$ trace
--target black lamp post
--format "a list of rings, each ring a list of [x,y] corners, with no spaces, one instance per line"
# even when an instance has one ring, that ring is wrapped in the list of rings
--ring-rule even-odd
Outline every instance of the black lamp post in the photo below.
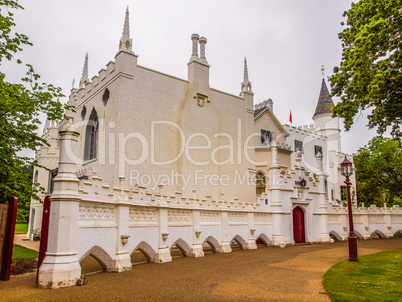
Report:
[[[359,261],[358,258],[356,237],[354,232],[353,221],[350,190],[351,183],[349,179],[349,175],[350,176],[353,174],[352,163],[345,157],[344,161],[340,164],[341,168],[341,174],[346,177],[346,181],[344,183],[346,184],[347,192],[348,209],[349,225],[349,234],[348,238],[349,252],[349,261]]]

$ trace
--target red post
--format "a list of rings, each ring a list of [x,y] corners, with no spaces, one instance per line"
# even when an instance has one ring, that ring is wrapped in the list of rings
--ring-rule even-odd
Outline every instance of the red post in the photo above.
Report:
[[[8,281],[10,278],[12,258],[14,238],[15,229],[15,225],[17,212],[18,198],[12,196],[9,200],[9,206],[7,218],[6,232],[5,235],[3,255],[1,266],[0,280],[4,281]]]
[[[46,196],[44,200],[43,209],[42,223],[41,232],[40,243],[39,254],[38,263],[37,274],[36,283],[38,283],[38,281],[39,269],[46,255],[48,239],[49,224],[50,212],[50,196]]]
[[[345,182],[347,189],[348,208],[349,228],[348,244],[349,246],[349,261],[359,261],[358,257],[357,248],[357,243],[356,239],[357,239],[354,232],[353,219],[351,201],[351,197],[350,190],[351,184],[348,176],[346,176],[346,180]]]

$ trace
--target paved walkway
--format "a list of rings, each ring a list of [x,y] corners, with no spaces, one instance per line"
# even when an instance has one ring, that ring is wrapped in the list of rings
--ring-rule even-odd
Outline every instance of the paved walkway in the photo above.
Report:
[[[308,301],[330,301],[322,284],[323,274],[334,264],[348,258],[347,242],[337,242],[332,244],[308,245],[289,247],[283,249],[272,247],[259,247],[256,251],[237,250],[229,254],[207,254],[202,258],[174,258],[172,263],[158,264],[143,264],[135,265],[131,271],[120,273],[100,273],[88,275],[88,284],[81,287],[75,287],[53,290],[40,290],[35,287],[35,274],[29,274],[21,276],[13,276],[9,282],[0,282],[0,300],[7,301],[107,301],[111,300],[126,301]],[[359,255],[363,255],[388,250],[402,249],[402,238],[388,239],[358,240]]]
[[[35,241],[27,240],[26,238],[26,234],[15,234],[14,239],[14,244],[20,245],[34,250],[39,251],[39,249],[40,241]]]

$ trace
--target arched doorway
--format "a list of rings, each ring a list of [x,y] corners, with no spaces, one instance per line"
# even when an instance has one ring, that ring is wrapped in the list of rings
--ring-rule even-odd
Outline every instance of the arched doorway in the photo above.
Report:
[[[304,214],[303,210],[299,207],[295,207],[292,212],[293,218],[293,231],[294,239],[295,243],[304,243],[305,241],[305,231]]]

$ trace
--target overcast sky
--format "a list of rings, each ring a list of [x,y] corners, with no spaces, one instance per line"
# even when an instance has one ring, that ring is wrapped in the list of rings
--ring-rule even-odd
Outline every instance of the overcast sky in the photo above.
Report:
[[[126,7],[129,6],[131,34],[134,52],[139,55],[138,64],[147,67],[182,78],[187,80],[187,63],[191,55],[191,34],[196,33],[207,38],[206,56],[210,66],[210,84],[213,88],[238,95],[243,75],[243,59],[247,56],[249,76],[252,83],[255,104],[271,97],[274,102],[274,112],[282,123],[289,123],[289,111],[292,110],[293,125],[311,124],[321,85],[321,64],[324,62],[326,78],[332,74],[333,67],[339,64],[341,57],[341,44],[337,34],[342,30],[342,13],[350,8],[351,0],[251,0],[247,1],[233,0],[117,0],[113,1],[99,0],[71,0],[67,1],[47,0],[20,0],[26,10],[15,12],[17,31],[28,35],[35,46],[25,48],[17,57],[33,65],[44,81],[63,88],[63,93],[68,97],[74,78],[76,88],[81,77],[85,53],[89,52],[89,78],[97,74],[116,54],[122,31]],[[366,129],[367,117],[355,117],[355,124],[351,130],[342,135],[342,149],[348,153],[355,152],[375,135],[375,131]],[[1,69],[6,72],[8,81],[17,81],[24,70],[4,63]]]

